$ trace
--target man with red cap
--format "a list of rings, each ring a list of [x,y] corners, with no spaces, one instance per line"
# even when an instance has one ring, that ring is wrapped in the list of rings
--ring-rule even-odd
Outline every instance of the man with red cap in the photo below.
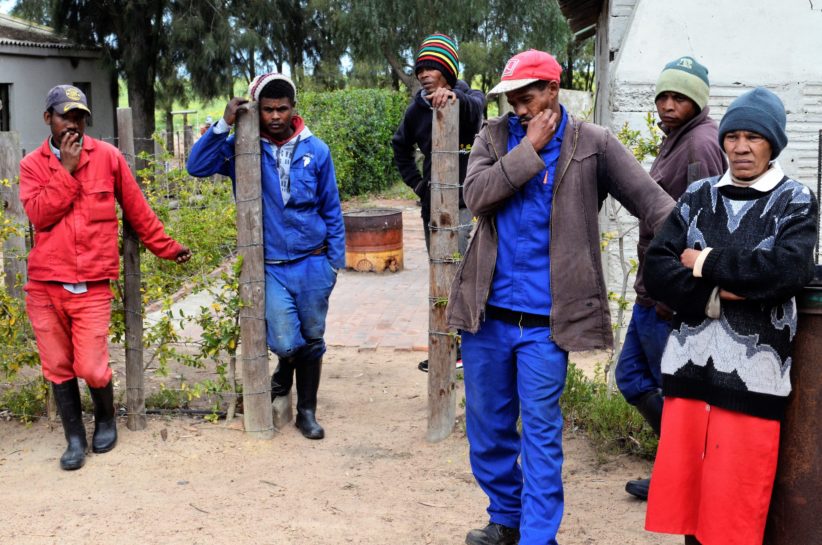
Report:
[[[464,189],[465,201],[478,220],[471,243],[452,286],[447,309],[448,325],[461,330],[466,402],[466,423],[473,475],[489,498],[489,525],[469,532],[465,542],[470,545],[555,545],[563,509],[562,469],[562,416],[558,402],[565,383],[568,351],[611,348],[613,340],[600,254],[599,207],[609,193],[652,230],[662,223],[674,205],[673,200],[654,182],[625,147],[606,129],[574,118],[559,102],[561,66],[551,54],[531,49],[510,58],[489,97],[505,93],[513,113],[490,120],[473,142]],[[522,433],[516,428],[521,417]]]
[[[115,147],[84,134],[90,110],[84,92],[71,85],[57,85],[47,94],[43,118],[51,133],[40,147],[26,156],[20,163],[20,198],[35,232],[34,244],[28,258],[27,311],[35,334],[44,377],[51,382],[68,446],[60,460],[61,469],[74,470],[84,466],[87,441],[83,420],[78,378],[84,379],[89,388],[94,406],[93,453],[105,453],[114,448],[117,440],[112,374],[109,364],[108,339],[112,294],[110,282],[119,276],[118,219],[115,202],[123,209],[123,218],[129,222],[147,248],[158,257],[183,263],[191,257],[191,251],[168,236],[137,185],[126,160]]]

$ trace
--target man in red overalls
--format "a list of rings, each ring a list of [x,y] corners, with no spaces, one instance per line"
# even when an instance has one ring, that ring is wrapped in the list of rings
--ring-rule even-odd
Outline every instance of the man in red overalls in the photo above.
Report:
[[[113,390],[107,345],[112,295],[109,283],[119,275],[118,222],[115,201],[120,204],[123,214],[147,248],[159,257],[183,263],[191,258],[190,250],[169,237],[144,197],[124,157],[115,147],[83,134],[90,112],[85,95],[73,85],[58,85],[48,92],[43,119],[52,132],[41,146],[23,159],[20,166],[20,197],[27,215],[35,230],[34,245],[28,258],[27,310],[36,338],[44,376],[51,382],[68,445],[59,463],[64,470],[78,469],[84,465],[87,442],[82,416],[78,377],[87,383],[94,403],[95,427],[92,442],[92,452],[101,453],[114,449],[117,438]]]

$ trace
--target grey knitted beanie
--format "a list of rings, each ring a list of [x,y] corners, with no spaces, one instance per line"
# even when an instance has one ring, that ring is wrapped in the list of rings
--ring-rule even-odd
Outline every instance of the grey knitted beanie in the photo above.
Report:
[[[772,160],[776,158],[787,145],[786,124],[786,113],[784,105],[777,95],[762,87],[758,87],[741,95],[732,102],[722,119],[719,126],[719,145],[724,148],[723,144],[725,135],[729,132],[740,130],[746,130],[759,134],[768,140],[772,149]]]

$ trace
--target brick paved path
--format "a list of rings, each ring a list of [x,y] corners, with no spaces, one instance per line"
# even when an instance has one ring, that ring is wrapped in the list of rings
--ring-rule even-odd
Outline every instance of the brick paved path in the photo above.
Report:
[[[341,269],[331,299],[325,339],[329,346],[357,347],[361,349],[387,348],[391,349],[427,351],[428,307],[428,265],[419,207],[412,201],[389,201],[388,206],[403,209],[404,270],[394,273],[361,273]],[[179,316],[180,308],[189,316],[197,315],[201,306],[210,306],[212,299],[207,292],[187,293],[172,306],[174,316]],[[180,328],[184,338],[194,339],[200,337],[203,331],[196,325],[189,323]],[[149,308],[146,314],[146,327],[160,318],[159,308]]]
[[[402,207],[404,264],[404,270],[394,273],[361,273],[349,270],[340,271],[331,299],[325,338],[328,346],[355,346],[361,349],[390,348],[398,350],[411,350],[428,351],[428,305],[429,281],[427,256],[419,207],[409,201]]]

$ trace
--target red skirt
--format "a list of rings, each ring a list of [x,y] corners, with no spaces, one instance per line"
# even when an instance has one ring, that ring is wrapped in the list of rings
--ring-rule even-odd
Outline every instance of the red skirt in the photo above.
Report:
[[[751,416],[709,405],[702,401],[682,398],[666,397],[663,410],[661,435],[649,493],[645,529],[654,532],[695,536],[702,545],[761,545],[774,483],[779,448],[780,422]]]

